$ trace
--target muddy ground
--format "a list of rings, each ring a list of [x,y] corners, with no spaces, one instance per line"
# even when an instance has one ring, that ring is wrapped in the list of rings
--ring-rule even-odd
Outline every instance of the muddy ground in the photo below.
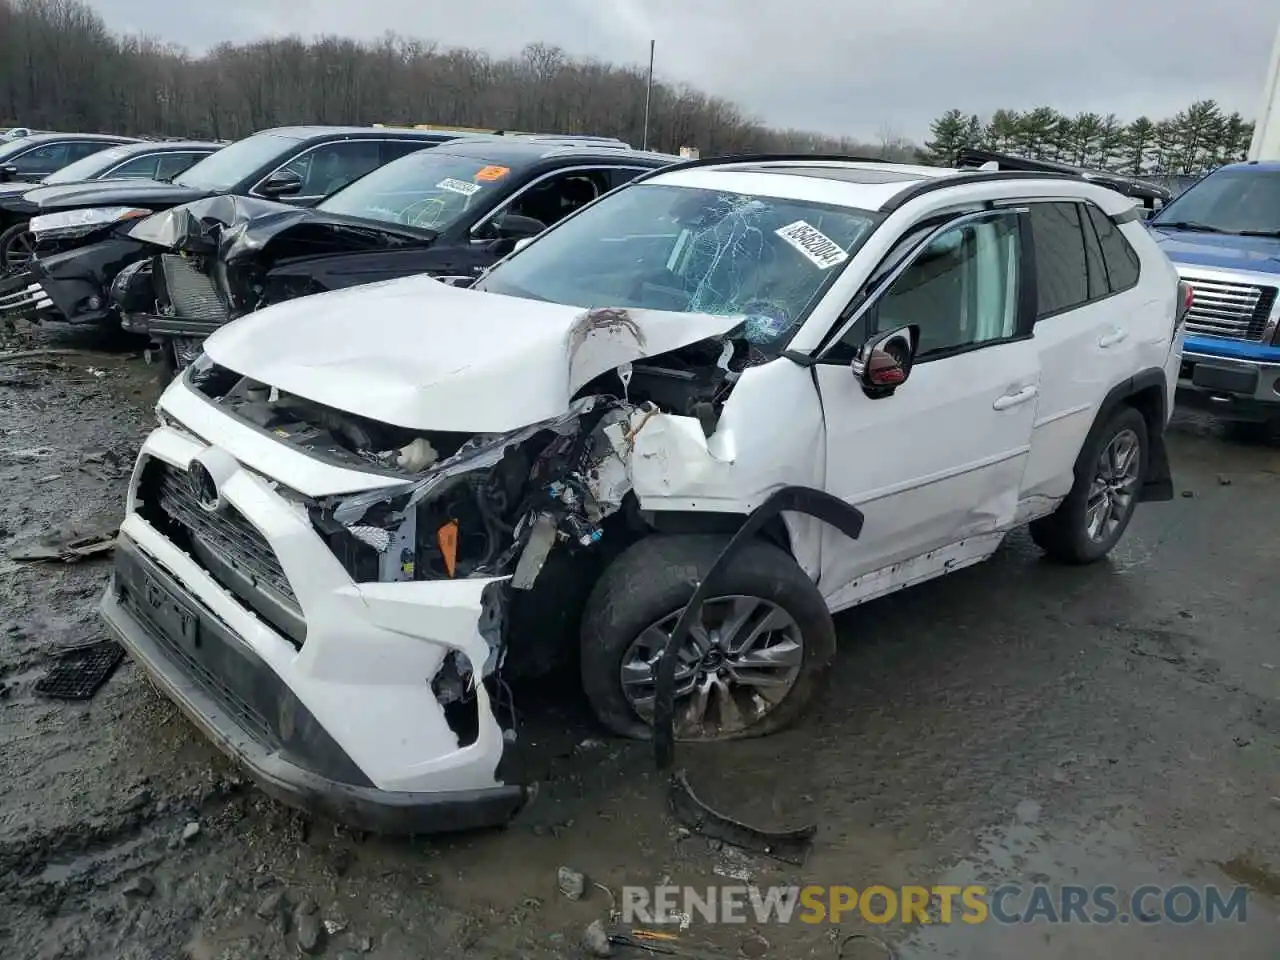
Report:
[[[886,884],[1114,884],[1124,892],[1144,883],[1250,885],[1245,923],[871,926],[854,914],[836,924],[693,924],[678,941],[689,957],[835,957],[849,933],[875,937],[846,943],[843,957],[1275,957],[1280,949],[1280,445],[1232,438],[1212,423],[1179,417],[1170,440],[1179,497],[1143,508],[1111,563],[1069,570],[1043,562],[1024,535],[1013,538],[990,562],[841,616],[841,654],[825,699],[800,729],[762,741],[680,752],[696,789],[735,815],[769,825],[820,825],[807,866],[794,867],[686,835],[666,814],[661,783],[643,746],[605,739],[590,723],[571,679],[518,692],[541,794],[509,829],[445,840],[392,840],[357,836],[325,822],[306,823],[254,790],[126,662],[88,704],[44,700],[33,688],[59,649],[100,637],[95,608],[111,567],[108,558],[73,564],[0,561],[0,955],[21,958],[286,958],[305,948],[330,957],[579,957],[581,932],[625,885],[767,883]],[[149,427],[157,383],[135,350],[64,330],[23,328],[6,334],[0,349],[107,347],[108,352],[0,362],[0,550],[67,524],[86,532],[118,518],[135,449]],[[558,866],[586,873],[586,897],[574,902],[557,891]]]

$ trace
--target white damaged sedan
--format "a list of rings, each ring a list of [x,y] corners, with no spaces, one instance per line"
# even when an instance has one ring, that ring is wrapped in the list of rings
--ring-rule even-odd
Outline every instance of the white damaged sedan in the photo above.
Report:
[[[674,729],[681,740],[755,736],[785,727],[811,703],[836,650],[832,612],[985,559],[1012,527],[1027,523],[1046,552],[1070,563],[1101,559],[1121,537],[1139,499],[1167,499],[1171,486],[1163,436],[1178,360],[1182,304],[1176,275],[1120,194],[1073,178],[794,158],[691,163],[657,172],[589,204],[465,288],[422,276],[293,300],[244,317],[212,335],[199,361],[166,391],[134,472],[102,614],[111,630],[184,712],[266,790],[292,804],[371,829],[403,833],[461,829],[508,820],[530,794],[510,768],[520,742],[505,679],[576,659],[593,713],[615,735],[648,737],[654,722],[657,666],[679,615],[745,519],[780,488],[818,491],[857,520],[842,526],[789,508],[733,554],[675,655]],[[1066,233],[1100,265],[1045,279]],[[1053,308],[1053,299],[1078,280],[1082,299]]]

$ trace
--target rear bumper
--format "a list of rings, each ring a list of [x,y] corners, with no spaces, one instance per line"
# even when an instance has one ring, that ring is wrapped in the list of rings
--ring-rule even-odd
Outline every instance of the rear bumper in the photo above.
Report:
[[[1280,361],[1218,356],[1184,349],[1177,389],[1178,405],[1207,410],[1229,419],[1252,420],[1267,420],[1280,417]]]
[[[365,830],[391,834],[443,833],[504,824],[519,811],[531,795],[531,789],[517,785],[497,785],[480,789],[431,792],[389,790],[376,788],[310,712],[248,644],[194,597],[170,574],[123,534],[117,544],[115,573],[99,608],[107,627],[158,686],[220,750],[238,764],[261,789],[290,806]],[[277,703],[276,717],[266,718],[247,698]]]

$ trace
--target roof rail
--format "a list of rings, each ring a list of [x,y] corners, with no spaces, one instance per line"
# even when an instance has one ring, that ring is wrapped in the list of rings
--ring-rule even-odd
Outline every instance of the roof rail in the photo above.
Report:
[[[684,161],[653,170],[638,177],[633,182],[639,182],[656,175],[710,166],[745,165],[768,163],[843,162],[876,163],[893,164],[899,161],[845,154],[777,153],[756,154],[707,156]]]
[[[581,135],[507,133],[499,132],[499,135],[531,141],[569,146],[605,147],[621,149],[632,149],[630,144],[617,138]]]
[[[963,148],[957,153],[955,164],[960,169],[970,170],[994,165],[994,169],[1012,172],[1021,171],[1038,173],[1044,175],[1054,174],[1081,179],[1108,187],[1125,195],[1149,201],[1160,200],[1167,203],[1172,197],[1172,193],[1163,187],[1142,178],[1106,170],[1077,167],[1059,162],[1025,158],[997,152],[971,148]]]

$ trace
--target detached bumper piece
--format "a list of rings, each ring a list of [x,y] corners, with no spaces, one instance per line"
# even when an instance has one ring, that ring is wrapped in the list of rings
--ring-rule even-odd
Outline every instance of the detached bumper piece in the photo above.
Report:
[[[388,791],[377,788],[271,669],[229,628],[195,600],[163,569],[123,536],[117,548],[115,573],[100,606],[107,627],[159,687],[220,750],[240,765],[265,793],[304,812],[326,816],[353,827],[386,834],[423,834],[461,831],[504,824],[516,814],[530,795],[525,786],[507,785],[483,790],[429,793]]]
[[[53,301],[40,283],[33,280],[29,272],[23,272],[0,280],[0,317],[14,319],[34,315],[53,308]]]

